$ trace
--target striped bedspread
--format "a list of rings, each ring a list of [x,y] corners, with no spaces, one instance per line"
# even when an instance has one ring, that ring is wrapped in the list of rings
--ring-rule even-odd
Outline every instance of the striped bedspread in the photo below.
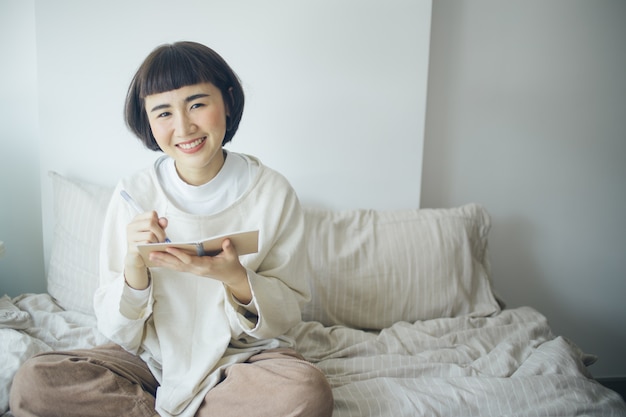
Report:
[[[378,416],[382,417],[447,416],[626,416],[626,406],[619,396],[591,379],[586,367],[594,358],[584,354],[572,343],[561,337],[555,337],[541,314],[530,308],[505,310],[494,317],[482,318],[461,317],[431,320],[413,323],[399,322],[380,332],[368,332],[339,326],[325,327],[315,322],[305,322],[293,329],[291,335],[297,339],[300,352],[325,372],[333,388],[335,400],[335,417]],[[95,320],[92,316],[64,310],[57,306],[47,294],[21,296],[13,300],[20,310],[29,312],[34,326],[21,330],[0,328],[0,414],[7,416],[8,391],[12,377],[21,363],[32,355],[44,351],[90,347],[106,341],[94,328]]]
[[[494,416],[626,416],[626,406],[619,396],[591,379],[585,365],[596,359],[584,354],[574,344],[552,334],[544,316],[530,308],[506,309],[495,317],[483,318],[463,317],[431,320],[413,323],[399,322],[380,332],[367,332],[340,327],[325,328],[318,323],[303,323],[293,331],[301,353],[320,367],[328,375],[335,397],[335,417],[378,416],[408,417],[421,416]]]

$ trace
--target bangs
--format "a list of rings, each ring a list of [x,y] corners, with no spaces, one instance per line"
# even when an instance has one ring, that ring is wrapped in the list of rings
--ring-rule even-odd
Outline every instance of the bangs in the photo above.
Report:
[[[139,86],[139,95],[142,99],[149,95],[161,93],[166,91],[175,90],[185,86],[208,82],[220,87],[212,70],[213,66],[208,62],[204,62],[195,54],[183,48],[178,48],[171,47],[163,48],[159,53],[154,55],[151,64],[145,66],[145,72],[139,79],[144,80]]]

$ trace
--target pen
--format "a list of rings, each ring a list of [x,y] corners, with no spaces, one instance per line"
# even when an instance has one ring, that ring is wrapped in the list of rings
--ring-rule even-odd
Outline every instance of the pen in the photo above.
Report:
[[[136,202],[125,190],[120,190],[120,194],[122,197],[136,213],[137,214],[141,214],[145,212]],[[165,239],[165,243],[170,243],[171,241],[170,239],[166,237]]]

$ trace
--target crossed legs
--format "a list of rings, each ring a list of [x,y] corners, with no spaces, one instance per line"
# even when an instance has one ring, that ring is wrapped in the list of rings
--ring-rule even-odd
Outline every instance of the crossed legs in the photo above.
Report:
[[[130,417],[155,417],[155,397],[158,384],[143,361],[113,343],[93,349],[45,353],[33,357],[22,366],[14,378],[10,396],[11,411],[17,417],[71,417],[124,415]],[[259,353],[244,363],[232,365],[226,369],[223,380],[207,394],[195,417],[254,415],[258,417],[266,416],[303,417],[331,416],[333,405],[332,393],[324,375],[315,367],[291,349],[276,349]]]

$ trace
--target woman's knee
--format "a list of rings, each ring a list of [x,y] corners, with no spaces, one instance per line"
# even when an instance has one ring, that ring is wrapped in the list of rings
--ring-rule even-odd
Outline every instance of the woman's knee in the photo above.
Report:
[[[32,407],[38,404],[45,404],[49,395],[47,385],[49,385],[50,373],[49,367],[45,365],[49,363],[49,358],[42,356],[35,356],[26,361],[18,370],[13,379],[10,394],[10,408],[14,414],[19,415],[24,411],[26,406]],[[29,410],[29,412],[33,412],[37,410]],[[27,416],[32,414],[23,413]]]
[[[330,417],[333,411],[334,401],[332,391],[328,381],[322,371],[313,365],[309,365],[310,369],[306,379],[306,383],[302,385],[302,389],[301,398],[307,398],[306,404],[308,411],[302,414],[313,417]]]
[[[299,411],[293,415],[312,417],[327,417],[332,415],[334,404],[333,394],[329,383],[325,375],[318,367],[304,359],[301,355],[289,349],[279,349],[274,351],[268,351],[253,358],[252,362],[258,364],[272,375],[265,382],[282,388],[280,395],[274,395],[275,398],[281,396],[287,408],[293,407]],[[264,363],[260,359],[273,359]],[[278,380],[269,382],[275,376]]]
[[[255,356],[247,363],[235,364],[226,369],[225,379],[208,392],[202,405],[196,416],[236,416],[247,415],[270,416],[331,417],[334,404],[331,388],[324,374],[314,365],[306,361],[299,356],[283,352],[269,351]]]
[[[85,351],[74,351],[72,352],[55,352],[45,353],[34,357],[25,362],[15,375],[10,395],[10,407],[13,414],[19,417],[44,415],[51,416],[122,415],[117,412],[124,409],[127,416],[154,416],[154,398],[150,391],[145,391],[144,386],[150,386],[150,381],[144,381],[130,372],[114,372],[125,364],[106,363],[95,357],[99,352]]]

